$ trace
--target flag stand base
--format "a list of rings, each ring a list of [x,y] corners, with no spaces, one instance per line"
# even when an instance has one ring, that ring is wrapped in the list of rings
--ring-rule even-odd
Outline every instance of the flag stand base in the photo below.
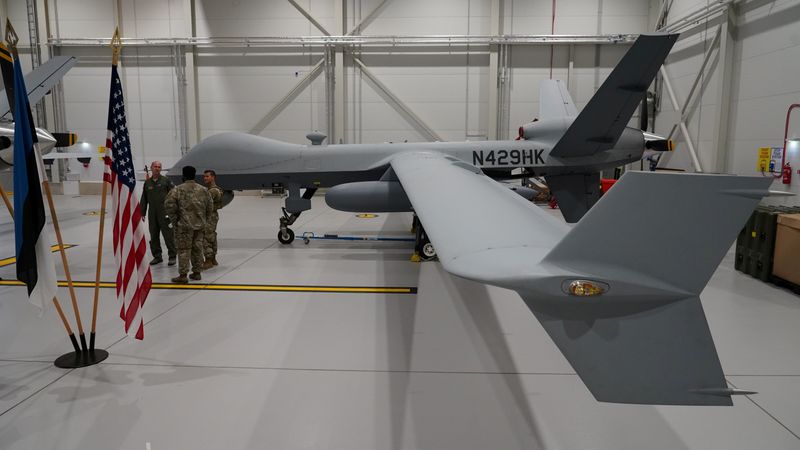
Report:
[[[91,350],[76,352],[75,351],[64,354],[55,360],[54,365],[60,368],[76,368],[85,367],[97,364],[108,358],[109,354],[107,351],[100,349]]]

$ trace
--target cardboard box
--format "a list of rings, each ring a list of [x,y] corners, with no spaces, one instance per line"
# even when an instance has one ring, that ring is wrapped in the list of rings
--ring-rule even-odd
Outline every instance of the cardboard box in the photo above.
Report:
[[[793,283],[800,285],[800,214],[780,214],[777,220],[778,223],[773,262],[773,275]]]

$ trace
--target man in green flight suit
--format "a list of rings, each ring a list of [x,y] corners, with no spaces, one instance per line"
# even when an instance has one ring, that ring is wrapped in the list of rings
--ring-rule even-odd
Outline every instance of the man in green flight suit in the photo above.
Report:
[[[167,178],[161,175],[162,165],[160,161],[152,161],[151,166],[152,176],[145,181],[140,204],[143,221],[149,206],[150,212],[149,217],[150,247],[153,258],[150,263],[152,265],[162,263],[162,250],[159,233],[163,236],[168,252],[168,265],[173,266],[176,262],[176,251],[173,232],[169,219],[165,211],[164,204],[167,194],[174,188],[174,184]]]
[[[204,170],[204,181],[212,200],[213,209],[211,217],[206,226],[205,233],[205,241],[204,252],[205,262],[203,266],[204,270],[218,265],[216,260],[217,248],[217,233],[216,231],[219,218],[218,210],[222,207],[222,190],[216,184],[216,175],[215,170]]]
[[[174,188],[167,196],[165,203],[165,207],[174,227],[176,244],[178,252],[178,262],[179,276],[171,280],[175,283],[188,284],[188,277],[190,260],[192,272],[189,278],[193,280],[200,280],[203,262],[204,230],[213,210],[212,201],[207,189],[195,182],[196,169],[190,165],[182,168],[183,183]]]

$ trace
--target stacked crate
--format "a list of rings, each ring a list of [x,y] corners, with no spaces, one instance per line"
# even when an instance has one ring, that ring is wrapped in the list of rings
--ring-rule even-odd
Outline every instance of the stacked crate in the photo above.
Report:
[[[759,206],[753,213],[737,238],[736,249],[735,269],[764,281],[773,281],[773,256],[775,248],[778,215],[800,213],[800,207],[768,206]]]

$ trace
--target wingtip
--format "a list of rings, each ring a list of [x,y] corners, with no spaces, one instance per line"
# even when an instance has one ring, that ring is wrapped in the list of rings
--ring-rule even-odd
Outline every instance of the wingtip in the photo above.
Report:
[[[705,388],[703,389],[696,389],[688,391],[690,392],[705,395],[710,395],[728,397],[736,395],[753,395],[759,393],[756,391],[742,389],[724,388]]]
[[[767,195],[771,197],[786,197],[795,196],[796,194],[791,192],[781,191],[769,190]]]

